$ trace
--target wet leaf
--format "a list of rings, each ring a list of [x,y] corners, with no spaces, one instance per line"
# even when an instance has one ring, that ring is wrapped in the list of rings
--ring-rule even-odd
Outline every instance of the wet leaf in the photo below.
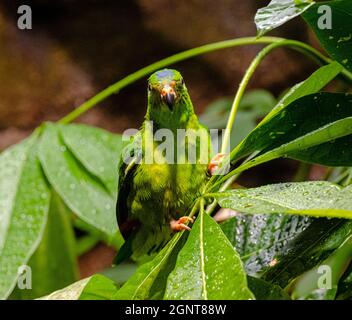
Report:
[[[248,286],[255,296],[257,301],[258,300],[290,300],[289,296],[283,289],[276,285],[271,284],[261,279],[260,279],[253,277],[248,276],[247,278],[248,282]]]
[[[291,283],[288,289],[293,299],[328,300],[334,300],[336,295],[340,279],[346,270],[352,259],[352,235],[347,240],[326,259],[320,264],[300,276]]]
[[[110,300],[117,290],[117,286],[113,281],[106,277],[102,275],[96,274],[91,277],[78,281],[63,289],[54,292],[49,295],[40,298],[40,300]]]
[[[164,248],[158,253],[154,259],[141,265],[134,274],[120,289],[114,297],[115,300],[141,300],[153,298],[155,294],[160,295],[160,293],[155,288],[157,280],[161,278],[165,278],[164,272],[171,264],[170,260],[173,260],[173,255],[177,255],[179,249],[178,246],[181,242],[182,233],[179,233],[174,236]],[[158,284],[159,288],[162,284]]]
[[[220,225],[225,234],[240,255],[245,267],[246,273],[255,276],[259,276],[267,268],[271,265],[275,264],[275,257],[281,255],[286,249],[287,244],[293,240],[311,224],[312,219],[308,217],[297,216],[281,214],[272,214],[268,215],[260,214],[255,215],[238,213],[235,217]]]
[[[116,283],[110,279],[100,274],[95,274],[97,275],[92,276],[88,282],[85,286],[79,297],[79,300],[112,300],[118,289],[118,287]]]
[[[274,184],[256,188],[244,189],[236,189],[215,194],[215,196],[221,207],[228,208],[245,213],[254,214],[265,214],[280,213],[302,215],[306,215],[316,217],[330,217],[347,218],[352,219],[352,185],[344,188],[326,181],[310,181],[308,182],[284,183]]]
[[[319,93],[301,98],[295,101],[264,124],[255,129],[255,135],[261,134],[256,142],[252,142],[257,146],[257,153],[253,156],[251,160],[244,163],[235,169],[231,174],[239,173],[258,165],[281,157],[286,157],[301,160],[307,162],[333,166],[352,166],[352,149],[347,147],[352,141],[352,95],[332,93]],[[241,152],[241,145],[232,151],[230,156],[233,161]],[[268,137],[272,139],[272,144],[267,143]],[[265,150],[258,150],[265,146]],[[249,143],[245,139],[244,143]]]
[[[86,125],[76,124],[72,124],[59,127],[64,142],[75,156],[85,167],[89,172],[99,178],[105,185],[114,198],[117,193],[117,185],[118,177],[117,162],[122,149],[122,140],[120,135],[112,134],[104,130]]]
[[[34,147],[37,137],[35,133],[33,136],[10,148],[0,155],[0,264],[0,298],[4,299],[10,294],[15,285],[18,274],[18,268],[26,264],[39,244],[46,223],[50,200],[50,191],[36,156],[36,148]]]
[[[178,256],[175,268],[169,276],[164,299],[181,300],[196,299],[201,300],[216,299],[234,299],[238,300],[253,299],[253,295],[248,288],[246,276],[239,256],[216,222],[211,217],[202,212],[198,217],[194,225],[185,245],[181,250]]]
[[[61,197],[69,208],[84,221],[101,231],[111,235],[117,234],[117,224],[115,214],[115,203],[116,199],[112,196],[97,178],[90,174],[85,168],[72,154],[60,138],[58,126],[51,124],[47,124],[42,135],[39,147],[39,157],[45,173],[52,186]]]
[[[275,256],[276,264],[268,267],[262,275],[263,279],[271,283],[276,284],[282,287],[286,287],[291,281],[306,271],[316,266],[329,257],[346,239],[352,235],[352,221],[341,219],[315,219],[304,231],[287,244],[279,254]]]
[[[84,288],[90,280],[92,278],[87,278],[76,282],[72,284],[67,287],[60,290],[58,290],[46,296],[40,298],[37,300],[78,300]]]
[[[123,244],[124,240],[121,234],[118,230],[113,234],[108,234],[98,229],[92,225],[83,221],[77,217],[73,220],[74,227],[82,231],[87,234],[91,238],[82,239],[81,237],[82,242],[77,246],[77,252],[86,249],[96,241],[101,241],[114,248],[118,251]]]
[[[276,139],[282,137],[283,133],[286,138],[287,135],[286,128],[291,128],[293,132],[299,133],[302,125],[298,122],[290,121],[289,115],[294,114],[298,117],[300,121],[304,123],[308,121],[312,122],[312,128],[316,122],[311,120],[316,118],[317,113],[315,108],[319,108],[318,103],[312,106],[308,104],[309,98],[306,106],[304,100],[298,105],[295,101],[306,96],[316,93],[322,89],[332,80],[338,75],[342,68],[337,62],[332,64],[322,67],[312,74],[309,78],[292,88],[281,100],[275,107],[263,120],[241,143],[232,153],[234,160],[241,158],[254,152],[258,152],[268,147],[274,143]],[[334,111],[330,104],[325,106],[327,116]],[[275,131],[282,133],[274,136]],[[314,112],[314,115],[310,114]]]
[[[320,91],[340,73],[344,69],[338,62],[333,62],[329,64],[321,67],[317,70],[309,77],[306,80],[299,83],[292,87],[281,99],[269,114],[263,120],[260,124],[263,124],[272,118],[276,114],[290,104],[296,100],[303,97]]]
[[[343,277],[340,282],[339,285],[336,299],[339,300],[346,300],[352,298],[352,265],[351,263],[348,270]]]
[[[75,252],[75,240],[73,230],[71,223],[71,212],[65,206],[57,194],[53,192],[51,198],[51,202],[46,226],[39,246],[31,258],[28,263],[32,271],[32,290],[21,290],[17,289],[11,297],[18,299],[32,299],[40,297],[62,288],[78,280],[78,267]]]
[[[300,15],[314,4],[314,1],[310,0],[272,0],[267,6],[262,8],[258,10],[255,17],[255,21],[257,28],[258,32],[258,36],[262,36],[266,33],[273,29],[278,27],[290,20]]]
[[[352,60],[351,56],[352,48],[352,26],[351,22],[352,14],[352,2],[349,0],[341,0],[337,1],[331,1],[323,3],[317,3],[302,15],[306,21],[314,31],[325,50],[336,60],[349,70],[352,71]]]
[[[114,282],[120,286],[121,286],[136,272],[137,268],[137,264],[131,261],[126,261],[128,262],[123,262],[117,265],[115,265],[109,268],[105,269],[101,272],[100,273],[114,281]]]

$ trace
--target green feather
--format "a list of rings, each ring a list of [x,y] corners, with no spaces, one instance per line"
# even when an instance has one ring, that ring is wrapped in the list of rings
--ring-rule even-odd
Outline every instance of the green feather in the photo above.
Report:
[[[128,163],[120,158],[117,210],[117,218],[121,231],[127,242],[132,254],[132,259],[139,261],[152,256],[162,248],[173,235],[169,224],[171,219],[176,219],[187,214],[208,178],[207,171],[207,164],[210,154],[210,141],[208,130],[200,124],[196,115],[188,92],[180,73],[174,70],[164,69],[153,74],[148,81],[148,107],[144,122],[141,129],[130,144],[124,150],[124,154],[131,155]],[[175,146],[174,158],[175,162],[171,164],[162,162],[147,164],[140,160],[145,160],[146,154],[146,139],[154,135],[157,129],[168,128],[173,134],[173,139],[177,138],[177,129],[191,129],[196,130],[203,129],[202,133],[207,143],[206,161],[200,161],[200,140],[189,136],[187,143],[195,146],[198,151],[195,163],[180,163],[181,158]],[[176,97],[171,106],[163,99],[161,92],[165,86],[172,86]],[[152,146],[153,152],[157,153],[160,160],[165,160],[165,154],[158,151],[163,141],[153,141]],[[147,125],[148,121],[153,121],[153,128]],[[189,149],[186,143],[186,154]]]

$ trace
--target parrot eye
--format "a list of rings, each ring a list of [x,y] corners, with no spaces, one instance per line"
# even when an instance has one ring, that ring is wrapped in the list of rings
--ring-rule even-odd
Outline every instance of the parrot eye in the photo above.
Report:
[[[153,90],[153,86],[150,84],[148,84],[148,90],[151,91]]]
[[[181,84],[184,85],[185,85],[185,82],[183,78],[181,80]]]

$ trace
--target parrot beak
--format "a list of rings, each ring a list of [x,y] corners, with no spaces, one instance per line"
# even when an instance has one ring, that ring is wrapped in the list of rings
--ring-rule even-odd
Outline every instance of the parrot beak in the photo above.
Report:
[[[168,106],[171,111],[173,110],[173,106],[176,98],[176,94],[173,88],[169,85],[166,85],[162,88],[161,93],[161,97],[165,102]]]

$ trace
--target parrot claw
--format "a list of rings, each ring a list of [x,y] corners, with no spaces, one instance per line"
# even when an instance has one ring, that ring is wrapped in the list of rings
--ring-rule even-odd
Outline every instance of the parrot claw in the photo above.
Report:
[[[170,222],[170,226],[172,230],[176,232],[186,230],[190,231],[192,229],[184,223],[189,222],[193,223],[194,221],[191,217],[185,216],[184,216],[176,220],[171,220]]]
[[[208,170],[211,175],[215,175],[213,174],[218,170],[219,166],[223,159],[226,155],[227,154],[222,153],[218,153],[212,158],[208,166]]]

